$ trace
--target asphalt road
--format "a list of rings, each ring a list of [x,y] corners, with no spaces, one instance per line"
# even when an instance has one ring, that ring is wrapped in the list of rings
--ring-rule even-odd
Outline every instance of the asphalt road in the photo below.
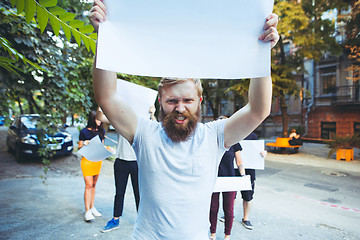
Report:
[[[253,240],[282,239],[286,240],[291,239],[326,239],[333,240],[344,239],[351,240],[360,239],[360,231],[359,227],[360,219],[360,163],[359,154],[357,150],[355,162],[342,162],[331,159],[325,159],[326,149],[322,144],[305,144],[299,154],[287,155],[268,154],[265,171],[257,171],[256,191],[251,214],[251,221],[254,226],[254,230],[246,230],[240,223],[242,212],[241,200],[237,198],[235,206],[235,220],[232,232],[232,239]],[[104,215],[89,223],[83,221],[83,196],[84,184],[79,165],[80,161],[76,155],[64,158],[58,158],[53,160],[45,182],[39,176],[44,174],[41,164],[35,161],[27,163],[17,163],[12,155],[6,151],[5,141],[6,135],[5,127],[0,129],[0,239],[129,239],[136,216],[135,206],[131,187],[127,188],[125,206],[120,228],[108,233],[100,233],[100,230],[112,216],[112,209],[114,189],[114,183],[111,161],[104,161],[103,167],[97,187],[96,207]],[[223,239],[223,223],[218,222],[218,239]],[[76,135],[76,130],[72,129],[72,134]],[[109,135],[115,139],[114,133]]]

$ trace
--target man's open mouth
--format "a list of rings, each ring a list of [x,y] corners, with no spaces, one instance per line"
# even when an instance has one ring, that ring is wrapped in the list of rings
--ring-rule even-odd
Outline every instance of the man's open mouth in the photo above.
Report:
[[[186,117],[182,115],[179,115],[175,117],[175,119],[176,123],[180,124],[184,123],[187,118]]]

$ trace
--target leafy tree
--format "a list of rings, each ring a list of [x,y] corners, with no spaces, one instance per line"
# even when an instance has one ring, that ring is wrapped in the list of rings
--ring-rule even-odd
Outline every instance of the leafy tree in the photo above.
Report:
[[[2,23],[0,33],[4,42],[9,43],[5,50],[9,52],[20,52],[24,54],[27,65],[14,60],[14,54],[10,55],[13,59],[4,64],[1,70],[1,83],[7,91],[2,96],[18,102],[20,107],[27,101],[27,112],[40,112],[52,113],[59,118],[68,114],[69,110],[83,112],[87,112],[92,104],[91,74],[92,56],[87,50],[94,49],[95,41],[90,38],[96,38],[96,34],[85,35],[94,29],[91,25],[84,25],[86,18],[82,16],[83,21],[78,19],[74,20],[75,13],[66,12],[62,7],[56,6],[56,1],[40,1],[43,5],[31,0],[25,1],[16,1],[17,12],[11,6],[9,2],[5,1],[0,6]],[[62,1],[65,6],[71,2],[71,10],[82,12],[89,7],[77,1]],[[79,45],[70,43],[71,35]],[[38,23],[33,21],[35,12]],[[82,38],[84,45],[80,46]],[[51,21],[51,28],[47,23]],[[20,112],[24,112],[24,109],[20,108]],[[38,93],[35,100],[35,93]],[[9,46],[12,42],[13,47]]]
[[[83,21],[74,19],[75,14],[67,12],[60,7],[56,6],[56,1],[39,1],[28,0],[24,1],[16,1],[17,10],[13,8],[9,1],[0,2],[0,40],[1,46],[5,51],[0,53],[0,84],[1,88],[0,99],[1,114],[7,113],[8,109],[13,107],[13,101],[18,103],[20,113],[38,113],[50,117],[42,118],[39,124],[48,129],[50,125],[59,125],[69,113],[81,113],[85,114],[94,106],[91,79],[92,54],[89,50],[94,50],[95,41],[90,39],[96,38],[96,34],[86,34],[93,31],[93,27],[89,25],[84,25],[85,16],[80,16]],[[71,11],[83,12],[88,6],[77,1],[72,1]],[[43,142],[44,147],[43,155],[47,157],[51,151],[46,148],[49,142]],[[71,1],[63,1],[65,5]],[[48,163],[45,157],[43,162]],[[51,22],[51,26],[47,22]]]
[[[312,59],[318,62],[325,52],[330,52],[334,54],[339,54],[341,50],[334,37],[335,29],[334,23],[328,19],[323,19],[322,15],[327,11],[343,5],[343,1],[332,1],[318,0],[314,1],[310,0],[305,0],[300,3],[296,1],[277,1],[273,10],[280,16],[280,22],[278,29],[280,35],[280,39],[275,51],[273,58],[273,63],[272,67],[274,87],[274,96],[279,98],[283,127],[283,135],[285,138],[288,134],[288,121],[286,96],[299,96],[300,90],[295,80],[296,75],[304,75],[303,63],[304,59]],[[284,47],[286,43],[291,45],[295,52],[291,54],[286,54]]]
[[[224,100],[228,100],[228,93],[231,92],[238,97],[242,98],[244,103],[246,96],[247,89],[244,93],[241,87],[245,83],[249,84],[249,80],[236,79],[230,80],[208,79],[204,79],[202,82],[204,102],[208,104],[213,114],[213,120],[217,119],[219,116],[221,102]],[[248,89],[248,85],[246,88]]]
[[[329,10],[342,7],[345,3],[341,0],[328,1],[324,0],[304,0],[300,2],[292,0],[286,1],[275,1],[274,10],[279,16],[279,21],[278,30],[280,37],[278,44],[272,51],[272,69],[273,89],[274,97],[278,97],[280,106],[282,119],[282,129],[284,137],[288,136],[288,106],[286,100],[286,96],[292,96],[299,97],[301,90],[296,83],[296,75],[300,76],[304,74],[304,59],[313,59],[318,62],[325,52],[330,52],[334,54],[341,54],[341,46],[336,42],[334,37],[335,29],[334,22],[328,19],[323,19],[322,15]],[[243,81],[231,87],[235,91],[244,94],[248,89],[248,82]],[[285,45],[289,45],[294,50],[291,54],[285,51]]]
[[[350,66],[345,70],[353,72],[352,77],[347,78],[354,81],[357,87],[359,87],[360,73],[360,1],[352,1],[352,11],[350,17],[346,16],[341,16],[341,21],[346,22],[346,28],[347,38],[345,44],[345,52],[347,55],[350,62]]]

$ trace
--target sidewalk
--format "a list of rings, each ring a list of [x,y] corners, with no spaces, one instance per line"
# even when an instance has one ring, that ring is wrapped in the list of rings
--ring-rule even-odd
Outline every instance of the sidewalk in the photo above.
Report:
[[[268,153],[265,161],[272,161],[281,162],[299,165],[304,165],[316,167],[320,167],[330,169],[337,171],[341,171],[360,172],[360,149],[354,149],[354,160],[349,162],[336,160],[336,156],[334,154],[328,158],[329,149],[326,144],[313,143],[309,143],[305,142],[301,148],[299,149],[299,153],[291,154],[277,154],[269,152]],[[266,140],[266,142],[271,142],[270,140]]]

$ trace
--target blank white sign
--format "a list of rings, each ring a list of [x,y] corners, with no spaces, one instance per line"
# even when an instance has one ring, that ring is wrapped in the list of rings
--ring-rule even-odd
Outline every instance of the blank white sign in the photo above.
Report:
[[[193,78],[206,78],[233,79],[270,76],[270,43],[264,43],[258,39],[263,32],[263,27],[267,16],[272,12],[274,0],[183,0],[179,1],[169,0],[106,0],[107,10],[107,17],[105,22],[100,25],[98,38],[97,61],[97,67],[103,69],[130,74],[148,76],[159,76]]]
[[[247,190],[252,190],[251,186],[250,175],[246,175],[242,177],[217,177],[217,179],[213,192],[225,192]]]

